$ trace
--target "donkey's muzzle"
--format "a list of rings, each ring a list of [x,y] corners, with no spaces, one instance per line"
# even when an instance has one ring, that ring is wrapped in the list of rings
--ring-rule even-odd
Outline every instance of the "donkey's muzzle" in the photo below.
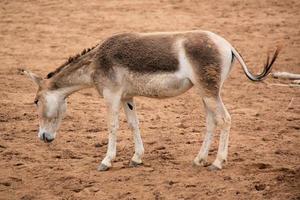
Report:
[[[49,143],[53,141],[54,139],[51,135],[46,133],[42,133],[41,137],[42,136],[40,139],[44,141],[45,143]]]

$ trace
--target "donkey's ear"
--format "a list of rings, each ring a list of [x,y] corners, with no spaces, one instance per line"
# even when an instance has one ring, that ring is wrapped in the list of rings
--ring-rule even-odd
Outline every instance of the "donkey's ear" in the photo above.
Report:
[[[43,79],[39,76],[27,70],[22,69],[18,69],[18,71],[20,74],[28,76],[29,78],[39,86],[41,86],[42,82]]]

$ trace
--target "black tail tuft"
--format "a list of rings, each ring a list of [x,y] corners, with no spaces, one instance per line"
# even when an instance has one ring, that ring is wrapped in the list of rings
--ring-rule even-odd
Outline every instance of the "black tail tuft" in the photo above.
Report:
[[[260,74],[256,75],[252,74],[253,73],[249,72],[246,66],[243,67],[245,73],[248,78],[253,81],[260,81],[264,79],[271,71],[272,67],[278,56],[281,49],[282,48],[278,47],[277,48],[271,60],[270,59],[269,54],[267,57],[266,63],[263,70]],[[239,56],[241,57],[240,53]]]
[[[268,54],[267,59],[267,60],[262,73],[256,76],[255,76],[257,80],[258,81],[259,81],[265,78],[271,71],[273,65],[278,56],[281,49],[278,47],[275,52],[272,58],[270,63],[269,64],[270,58]]]

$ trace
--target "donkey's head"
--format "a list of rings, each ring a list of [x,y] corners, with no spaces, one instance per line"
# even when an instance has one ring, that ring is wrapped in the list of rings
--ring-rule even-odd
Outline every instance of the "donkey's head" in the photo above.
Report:
[[[51,89],[49,79],[44,79],[37,75],[29,71],[25,70],[19,70],[24,74],[28,76],[33,82],[37,84],[38,88],[34,102],[37,108],[39,119],[39,128],[38,137],[45,142],[52,142],[56,136],[56,132],[59,127],[61,121],[66,111],[66,102],[64,93],[57,89]]]

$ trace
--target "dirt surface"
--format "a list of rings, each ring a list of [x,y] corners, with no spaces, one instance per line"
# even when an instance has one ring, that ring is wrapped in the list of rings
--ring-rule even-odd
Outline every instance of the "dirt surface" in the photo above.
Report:
[[[244,1],[231,0],[219,1],[178,1],[98,1],[94,0],[62,1],[53,0],[43,1],[15,1],[1,0],[0,5],[0,150],[0,199],[202,199],[300,199],[300,88],[279,86],[270,84],[288,82],[270,78],[261,83],[250,82],[244,75],[240,66],[236,64],[223,89],[222,94],[225,104],[232,116],[228,163],[222,171],[211,172],[204,168],[192,168],[192,161],[200,148],[205,131],[205,116],[201,99],[193,89],[178,97],[164,100],[136,98],[136,102],[145,149],[144,166],[137,168],[129,168],[128,164],[133,152],[132,135],[126,124],[123,112],[120,117],[121,124],[118,134],[118,154],[112,169],[106,172],[96,172],[96,167],[105,155],[107,146],[107,132],[104,102],[93,89],[84,90],[70,96],[67,115],[62,124],[56,140],[51,144],[43,144],[37,137],[38,122],[36,110],[32,103],[37,88],[27,78],[16,73],[16,68],[24,66],[44,76],[65,61],[68,56],[78,53],[84,48],[92,46],[114,33],[136,31],[141,32],[203,29],[215,32],[225,37],[240,51],[253,72],[259,72],[269,50],[274,50],[276,44],[283,43],[283,50],[273,70],[300,73],[300,1],[262,1],[258,0]],[[213,161],[217,150],[218,136],[211,148],[209,162]]]

